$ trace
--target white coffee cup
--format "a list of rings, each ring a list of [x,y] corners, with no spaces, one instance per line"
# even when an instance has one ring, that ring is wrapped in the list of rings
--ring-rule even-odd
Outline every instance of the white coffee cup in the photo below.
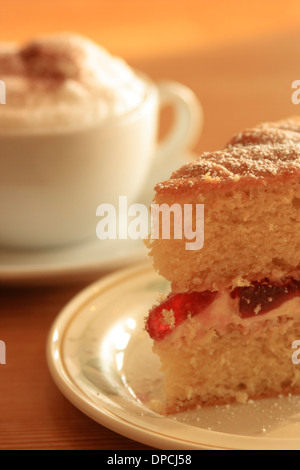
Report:
[[[172,162],[175,155],[192,145],[201,132],[202,124],[202,108],[197,98],[189,88],[174,82],[166,82],[155,84],[147,77],[143,76],[147,89],[146,97],[139,107],[121,116],[116,116],[92,127],[75,126],[71,129],[61,127],[56,130],[34,129],[11,129],[0,132],[0,245],[14,248],[31,249],[48,248],[77,243],[96,236],[96,208],[103,203],[118,204],[119,195],[127,196],[129,203],[134,202],[146,184],[153,184],[160,179],[160,168],[170,168],[169,175],[172,170]],[[175,118],[173,126],[162,143],[157,142],[161,107],[167,104],[174,106]]]

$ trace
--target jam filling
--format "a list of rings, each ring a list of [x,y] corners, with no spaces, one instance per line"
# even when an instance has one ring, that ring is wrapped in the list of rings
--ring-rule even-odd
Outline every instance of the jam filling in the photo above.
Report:
[[[216,292],[205,291],[199,292],[174,294],[170,294],[165,301],[164,301],[150,312],[146,325],[146,329],[152,339],[157,340],[161,340],[189,316],[194,316],[200,313],[213,302],[218,294]]]
[[[159,305],[151,310],[146,323],[146,329],[152,339],[157,340],[161,340],[170,333],[189,316],[194,316],[200,314],[214,301],[219,294],[216,292],[205,291],[198,292],[171,294]],[[267,280],[259,282],[253,282],[251,286],[237,287],[230,294],[232,298],[239,300],[239,313],[241,318],[248,318],[259,315],[265,314],[274,309],[279,307],[288,300],[300,295],[300,281],[290,278],[276,283],[272,283]]]
[[[272,310],[281,306],[285,302],[296,296],[300,296],[300,282],[290,278],[276,283],[270,283],[267,279],[261,282],[253,282],[251,286],[235,288],[231,293],[231,298],[239,298],[239,308],[241,318],[246,318],[267,313]]]

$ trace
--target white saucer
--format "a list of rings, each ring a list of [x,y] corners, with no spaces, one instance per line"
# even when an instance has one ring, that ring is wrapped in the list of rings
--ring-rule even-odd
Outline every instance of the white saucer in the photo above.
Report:
[[[87,275],[118,269],[139,261],[147,260],[147,250],[141,240],[109,240],[101,241],[96,236],[96,227],[97,221],[95,217],[95,237],[89,241],[81,244],[52,250],[34,250],[28,251],[10,250],[0,247],[0,283],[5,284],[44,284],[56,282],[67,282],[83,278]],[[143,193],[136,202],[150,206],[154,192],[155,183],[168,178],[174,169],[178,168],[196,157],[191,153],[175,156],[172,168],[166,167],[159,168],[159,173],[149,178],[148,185],[144,188]]]
[[[157,358],[152,351],[152,343],[144,329],[144,319],[149,309],[156,302],[158,294],[166,294],[169,290],[169,285],[157,275],[149,264],[144,264],[114,274],[90,286],[69,303],[57,318],[50,332],[47,347],[47,358],[50,371],[55,382],[63,394],[79,409],[97,422],[122,435],[155,448],[168,450],[175,449],[300,450],[300,397],[292,397],[262,400],[251,404],[198,409],[166,418],[154,411],[154,405],[161,397],[162,379]]]

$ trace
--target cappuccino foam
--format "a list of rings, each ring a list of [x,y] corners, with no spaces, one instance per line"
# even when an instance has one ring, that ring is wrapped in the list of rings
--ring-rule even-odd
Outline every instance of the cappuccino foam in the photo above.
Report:
[[[55,128],[63,126],[92,125],[103,122],[108,119],[124,115],[138,107],[146,97],[147,86],[122,59],[113,56],[90,40],[80,36],[66,33],[37,39],[21,47],[13,45],[0,45],[0,79],[6,83],[6,104],[0,106],[0,130],[31,128]]]

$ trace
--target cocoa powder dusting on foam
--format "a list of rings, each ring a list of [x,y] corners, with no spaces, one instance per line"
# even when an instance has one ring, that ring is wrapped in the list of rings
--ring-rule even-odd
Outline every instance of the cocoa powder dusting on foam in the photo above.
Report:
[[[215,292],[203,291],[205,292],[195,292],[187,293],[171,294],[163,301],[152,309],[149,314],[145,327],[151,338],[155,340],[160,340],[170,333],[187,318],[200,314],[205,311],[206,308],[209,307],[216,298],[218,294]]]
[[[35,128],[48,127],[55,128],[63,126],[95,125],[108,119],[123,115],[140,106],[144,101],[147,94],[148,84],[122,59],[112,55],[100,45],[85,37],[67,32],[57,34],[38,37],[22,45],[3,43],[0,47],[0,76],[6,85],[7,106],[1,106],[0,121],[0,129],[21,128]]]

